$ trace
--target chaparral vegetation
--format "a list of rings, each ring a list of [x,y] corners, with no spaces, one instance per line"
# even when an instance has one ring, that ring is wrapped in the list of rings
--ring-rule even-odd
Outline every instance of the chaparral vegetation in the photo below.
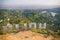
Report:
[[[32,30],[30,31],[35,32],[45,34],[53,34],[51,35],[55,34],[60,35],[60,13],[57,13],[53,16],[51,12],[47,12],[46,10],[46,12],[39,10],[35,10],[27,9],[23,10],[15,9],[17,10],[13,9],[0,9],[0,34],[2,35],[3,34],[12,33],[16,33],[20,31],[29,30]],[[33,25],[31,29],[30,29],[28,25],[27,24],[28,29],[23,26],[24,23],[30,24],[28,23],[33,23],[33,22],[37,24],[36,27],[36,29],[33,29]],[[46,23],[46,29],[39,29],[38,27],[38,23],[43,23],[41,24]],[[17,28],[16,30],[17,26],[15,29],[15,25],[16,27],[18,23],[19,25],[19,31]],[[3,29],[3,26],[7,27],[9,29],[5,30]],[[11,27],[12,25],[13,27],[10,31],[9,27]],[[43,28],[43,25],[42,26]]]

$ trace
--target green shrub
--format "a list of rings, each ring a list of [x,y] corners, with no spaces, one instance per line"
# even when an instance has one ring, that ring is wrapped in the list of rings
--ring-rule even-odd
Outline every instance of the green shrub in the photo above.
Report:
[[[50,30],[50,34],[53,35],[56,33],[52,31],[51,32]]]
[[[0,30],[0,35],[4,35],[9,33],[8,32],[3,30],[1,32]]]
[[[58,35],[60,35],[60,30],[58,30]]]
[[[36,30],[32,30],[32,32],[40,33],[43,34],[47,34],[47,31],[46,30],[42,30],[38,29]]]
[[[10,30],[6,31],[0,31],[0,35],[4,35],[10,33],[17,33],[19,31],[17,30]]]
[[[8,31],[8,33],[17,33],[19,31],[17,30],[12,30]]]
[[[4,35],[9,33],[5,31],[2,32],[3,34]]]
[[[4,32],[0,31],[0,35],[4,34],[2,33]]]

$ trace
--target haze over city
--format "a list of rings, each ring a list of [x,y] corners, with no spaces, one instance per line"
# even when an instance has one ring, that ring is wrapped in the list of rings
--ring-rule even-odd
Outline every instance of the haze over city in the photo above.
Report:
[[[5,7],[10,8],[8,7],[14,8],[15,7],[16,8],[21,7],[25,7],[26,9],[26,7],[30,8],[31,7],[33,8],[36,7],[34,8],[38,7],[36,8],[43,7],[50,7],[48,8],[53,7],[59,7],[60,5],[60,0],[0,0],[0,7]]]

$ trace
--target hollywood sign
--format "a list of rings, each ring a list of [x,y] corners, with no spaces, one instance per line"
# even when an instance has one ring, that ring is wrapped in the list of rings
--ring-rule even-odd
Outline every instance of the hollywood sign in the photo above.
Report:
[[[27,29],[29,25],[29,28],[33,28],[32,27],[35,29],[38,27],[40,29],[46,29],[46,23],[41,24],[43,23],[38,23],[38,26],[37,25],[36,23],[30,23],[28,24],[26,23],[22,26],[26,29]],[[3,26],[4,31],[5,30],[9,29],[12,30],[13,26],[14,25],[9,25],[11,26],[6,27],[8,26]],[[19,30],[19,26],[20,28],[19,24],[16,24],[15,27],[15,29]]]

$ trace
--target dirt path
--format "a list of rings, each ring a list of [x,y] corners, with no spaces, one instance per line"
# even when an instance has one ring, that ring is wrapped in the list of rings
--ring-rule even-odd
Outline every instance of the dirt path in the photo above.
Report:
[[[0,35],[0,40],[60,40],[60,38],[58,36],[54,37],[51,35],[47,36],[47,34],[40,34],[29,31],[24,31],[14,34],[9,34],[1,36]]]

